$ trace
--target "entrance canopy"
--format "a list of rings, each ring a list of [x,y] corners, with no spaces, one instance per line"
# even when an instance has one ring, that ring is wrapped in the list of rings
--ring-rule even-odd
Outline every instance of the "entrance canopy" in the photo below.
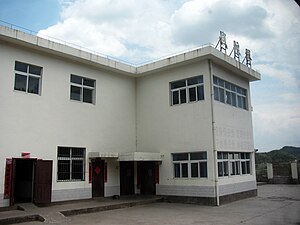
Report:
[[[119,154],[118,153],[108,152],[89,152],[88,155],[89,158],[118,158]]]
[[[119,153],[119,156],[118,161],[162,161],[162,157],[160,153],[144,152],[132,152],[128,153]]]

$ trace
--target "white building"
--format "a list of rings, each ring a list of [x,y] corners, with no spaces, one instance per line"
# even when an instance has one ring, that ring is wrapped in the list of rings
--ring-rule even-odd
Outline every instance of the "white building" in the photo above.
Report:
[[[136,67],[9,28],[1,26],[0,31],[0,125],[1,132],[0,141],[0,206],[2,207],[25,201],[44,203],[76,199],[83,199],[102,196],[137,194],[154,194],[164,196],[170,200],[180,200],[200,202],[215,205],[221,202],[247,196],[256,195],[256,187],[253,136],[249,81],[260,80],[260,74],[214,48],[208,46]]]

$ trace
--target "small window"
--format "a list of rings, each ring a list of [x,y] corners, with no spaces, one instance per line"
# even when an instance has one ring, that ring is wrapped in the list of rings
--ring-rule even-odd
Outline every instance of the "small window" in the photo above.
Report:
[[[57,155],[57,180],[60,181],[84,181],[85,179],[85,175],[84,177],[85,171],[85,149],[83,148],[60,147],[59,148],[58,146]]]
[[[33,94],[40,94],[41,79],[42,71],[42,67],[31,65],[29,64],[16,61],[15,64],[15,77],[14,90],[25,92]]]
[[[197,76],[195,77],[190,78],[183,80],[175,81],[170,83],[170,91],[171,105],[175,105],[182,104],[190,102],[196,102],[202,100],[204,100],[204,91],[203,76]]]
[[[75,75],[71,75],[70,82],[71,80],[70,95],[70,99],[73,100],[88,103],[94,104],[95,102],[95,80],[94,80],[87,78],[82,77]]]
[[[195,152],[191,153],[176,153],[172,154],[173,158],[174,172],[174,177],[177,178],[207,178],[207,153],[205,152]]]

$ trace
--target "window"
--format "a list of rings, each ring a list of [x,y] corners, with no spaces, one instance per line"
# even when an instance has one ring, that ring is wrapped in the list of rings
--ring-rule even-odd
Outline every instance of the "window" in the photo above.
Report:
[[[87,78],[82,77],[75,75],[71,75],[71,82],[70,95],[70,99],[73,100],[87,103],[91,103],[94,104],[95,102],[95,80],[94,80]]]
[[[172,154],[173,159],[174,171],[174,177],[177,178],[198,178],[207,177],[207,153],[205,152],[195,152],[193,153],[176,153]]]
[[[42,71],[42,67],[37,66],[28,64],[26,63],[16,61],[15,64],[15,77],[14,90],[25,92],[33,94],[40,94],[41,79]]]
[[[194,77],[182,80],[176,81],[170,83],[170,91],[171,105],[175,105],[182,104],[189,102],[196,102],[202,100],[204,100],[204,92],[203,77],[202,75],[200,76]]]
[[[247,90],[236,85],[230,83],[219,78],[215,76],[213,77],[214,89],[214,99],[217,101],[240,108],[248,110],[247,97]]]
[[[85,179],[84,173],[85,163],[85,149],[83,148],[60,147],[59,147],[58,148],[57,155],[58,161],[57,176],[57,180],[60,181],[84,181]]]
[[[228,152],[218,152],[218,175],[219,177],[230,176],[247,174],[251,174],[250,165],[250,153],[246,153]]]

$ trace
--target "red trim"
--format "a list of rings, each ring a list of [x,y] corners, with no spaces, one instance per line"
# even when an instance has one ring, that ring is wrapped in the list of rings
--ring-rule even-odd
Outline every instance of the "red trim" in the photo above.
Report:
[[[10,197],[11,191],[11,187],[12,171],[12,159],[7,158],[6,161],[5,175],[4,190],[4,199],[9,199]]]

